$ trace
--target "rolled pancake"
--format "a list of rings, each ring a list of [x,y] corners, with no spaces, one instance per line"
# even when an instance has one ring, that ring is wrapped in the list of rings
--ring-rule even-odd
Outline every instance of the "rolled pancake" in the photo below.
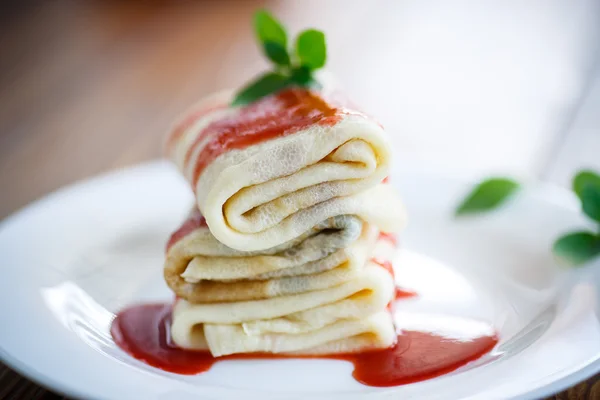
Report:
[[[170,133],[166,146],[168,154],[192,186],[198,206],[215,238],[230,248],[245,251],[255,251],[273,248],[304,234],[322,221],[338,215],[354,215],[386,232],[396,232],[404,223],[404,213],[395,193],[386,185],[379,185],[388,174],[390,167],[390,145],[380,125],[370,118],[350,107],[336,96],[306,89],[292,88],[264,98],[244,107],[228,107],[231,98],[228,94],[216,95],[198,104],[184,115]]]
[[[394,280],[390,273],[373,262],[369,262],[355,278],[343,284],[325,289],[259,300],[236,302],[204,304],[192,304],[184,300],[178,300],[174,306],[171,333],[174,343],[183,348],[200,350],[208,348],[214,356],[238,353],[258,352],[306,354],[343,353],[391,346],[396,337],[389,312],[384,310],[394,297]]]
[[[169,242],[164,272],[166,282],[177,296],[193,303],[229,302],[261,299],[328,288],[350,280],[362,269],[377,239],[377,229],[354,216],[343,215],[327,219],[316,225],[311,232],[276,248],[260,252],[242,252],[228,248],[217,241],[197,213],[193,213]]]

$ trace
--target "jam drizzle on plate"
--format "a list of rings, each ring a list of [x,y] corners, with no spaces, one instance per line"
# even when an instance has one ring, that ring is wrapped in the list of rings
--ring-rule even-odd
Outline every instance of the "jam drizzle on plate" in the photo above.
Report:
[[[369,386],[383,387],[400,385],[424,380],[439,376],[455,370],[491,351],[498,342],[496,335],[484,335],[455,338],[438,332],[434,333],[407,330],[401,332],[395,345],[386,349],[355,354],[312,357],[300,357],[296,356],[292,358],[321,358],[349,361],[354,365],[353,377],[358,381]],[[127,308],[119,313],[112,324],[111,333],[117,345],[135,358],[157,368],[174,373],[192,375],[207,371],[217,362],[226,360],[247,359],[275,359],[290,358],[290,356],[269,354],[238,354],[215,358],[206,351],[192,351],[179,348],[170,341],[171,305],[165,304],[145,304]]]

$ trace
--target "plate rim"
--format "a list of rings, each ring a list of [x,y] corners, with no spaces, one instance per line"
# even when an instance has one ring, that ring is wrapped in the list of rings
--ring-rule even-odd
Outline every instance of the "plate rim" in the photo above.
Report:
[[[4,231],[12,222],[17,220],[23,215],[41,206],[45,203],[49,203],[64,194],[74,190],[81,190],[88,186],[93,186],[104,180],[108,180],[124,175],[139,173],[148,173],[155,169],[160,169],[170,164],[167,160],[160,158],[132,165],[111,169],[87,178],[80,179],[51,191],[21,207],[2,219],[0,223],[0,233]],[[41,387],[61,395],[79,398],[88,398],[94,400],[112,400],[95,391],[81,392],[66,381],[54,378],[33,366],[23,362],[13,355],[0,343],[0,360],[9,368]],[[596,358],[580,369],[573,371],[567,375],[540,387],[515,396],[514,399],[525,399],[547,397],[562,391],[587,379],[600,372],[600,353]],[[578,204],[574,195],[568,190],[552,183],[533,181],[534,184],[525,188],[526,195],[535,197],[540,201],[550,202],[571,212],[578,211]],[[412,163],[407,166],[403,166],[402,173],[407,174],[415,173],[453,181],[459,184],[473,183],[474,179],[433,169],[428,166],[422,166],[417,163]]]

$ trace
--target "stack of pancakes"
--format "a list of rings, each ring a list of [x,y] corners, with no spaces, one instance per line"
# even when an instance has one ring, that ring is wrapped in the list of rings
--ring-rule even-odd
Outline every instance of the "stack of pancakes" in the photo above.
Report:
[[[196,203],[188,218],[172,236],[167,247],[164,275],[167,283],[177,296],[173,311],[171,333],[173,342],[183,348],[210,351],[214,356],[258,352],[310,355],[348,353],[390,347],[397,338],[388,306],[393,300],[395,291],[393,271],[389,266],[396,245],[389,238],[403,227],[405,218],[402,204],[390,186],[383,181],[389,174],[391,155],[389,143],[381,126],[370,118],[350,107],[337,95],[292,87],[243,107],[229,107],[229,94],[218,94],[200,102],[185,113],[169,134],[166,146],[168,154],[189,182],[195,194]]]

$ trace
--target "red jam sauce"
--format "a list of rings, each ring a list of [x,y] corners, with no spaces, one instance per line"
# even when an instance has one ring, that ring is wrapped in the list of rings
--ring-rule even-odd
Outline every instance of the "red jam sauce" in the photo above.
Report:
[[[453,338],[438,332],[434,333],[407,330],[399,334],[396,345],[386,349],[356,354],[315,357],[295,357],[299,358],[323,358],[350,361],[354,366],[353,378],[366,385],[380,387],[395,386],[425,380],[451,372],[482,356],[491,351],[497,342],[497,336],[491,335]],[[180,349],[170,341],[171,306],[163,304],[147,304],[128,308],[120,312],[113,321],[111,332],[116,344],[133,357],[157,368],[174,373],[190,375],[208,371],[214,363],[223,360],[246,359],[281,359],[289,356],[266,354],[244,354],[214,358],[206,351],[192,351]]]
[[[180,228],[171,235],[167,243],[166,248],[167,251],[176,243],[185,236],[189,234],[199,228],[204,227],[208,227],[205,219],[197,209],[195,209],[185,222],[182,224]]]
[[[379,237],[378,239],[381,240],[389,241],[395,247],[399,246],[398,245],[398,240],[395,234],[386,233],[384,232],[380,232]]]
[[[413,291],[409,289],[403,288],[396,286],[395,291],[395,298],[396,300],[410,298],[416,297],[418,296],[417,292]]]
[[[387,349],[346,356],[342,358],[351,361],[354,365],[353,377],[358,381],[368,386],[383,387],[396,386],[430,379],[453,371],[481,357],[492,350],[498,342],[497,336],[484,336],[474,337],[467,341],[454,339],[436,333],[413,331],[403,331],[399,336],[396,344],[392,347]]]
[[[157,368],[171,372],[189,375],[206,371],[214,364],[214,359],[209,353],[184,350],[176,347],[170,340],[171,305],[162,304],[146,304],[128,308],[120,312],[112,323],[111,333],[116,344],[135,358]]]
[[[342,115],[350,113],[345,109],[337,106],[326,100],[317,92],[300,88],[291,88],[263,98],[242,108],[234,115],[220,119],[209,124],[197,137],[186,153],[184,164],[188,164],[195,150],[206,138],[210,138],[199,154],[194,168],[191,182],[194,188],[204,169],[220,155],[233,149],[241,149],[265,141],[288,135],[314,124],[327,125],[331,126],[337,123]]]
[[[174,127],[169,136],[165,145],[165,150],[167,154],[169,153],[176,142],[180,139],[184,132],[188,129],[201,118],[208,114],[217,110],[223,109],[227,109],[227,104],[212,104],[214,105],[206,106],[202,107],[192,112],[183,119]]]
[[[372,258],[371,261],[372,262],[380,266],[385,269],[394,277],[395,275],[393,266],[391,262],[387,260],[381,260],[377,258]]]

